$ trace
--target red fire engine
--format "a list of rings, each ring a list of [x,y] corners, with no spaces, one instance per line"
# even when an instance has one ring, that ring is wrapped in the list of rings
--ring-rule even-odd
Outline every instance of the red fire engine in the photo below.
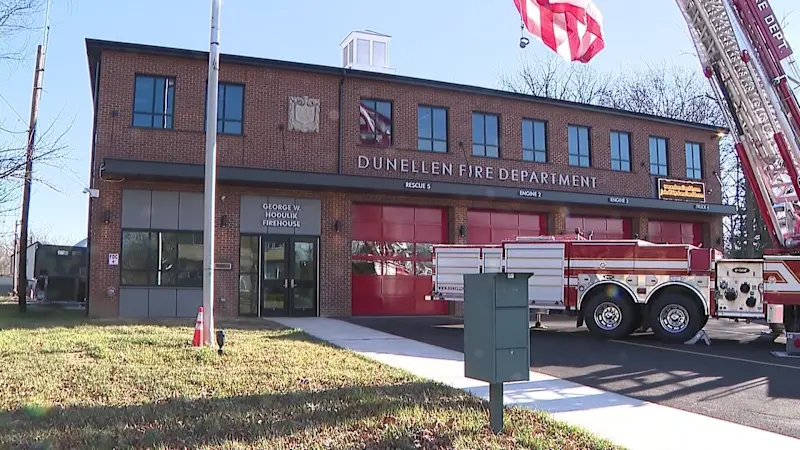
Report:
[[[775,248],[760,259],[744,260],[724,259],[717,250],[682,244],[656,244],[640,240],[592,240],[579,233],[574,236],[518,237],[496,245],[435,245],[432,300],[463,301],[463,274],[481,272],[533,273],[528,284],[531,310],[562,310],[577,316],[578,327],[585,323],[591,332],[610,338],[622,337],[639,329],[651,328],[656,336],[667,342],[683,342],[693,337],[713,317],[766,319],[775,333],[786,330],[788,352],[795,352],[800,346],[800,212],[798,168],[800,161],[800,107],[789,83],[800,79],[791,49],[767,0],[676,0],[689,28],[705,73],[724,112],[735,141],[735,147],[744,174],[755,195]]]

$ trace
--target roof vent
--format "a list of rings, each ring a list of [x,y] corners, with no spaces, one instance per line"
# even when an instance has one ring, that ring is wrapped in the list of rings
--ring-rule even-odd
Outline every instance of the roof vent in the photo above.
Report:
[[[342,51],[342,67],[349,69],[369,71],[394,74],[396,69],[391,68],[389,64],[389,45],[391,40],[391,36],[368,30],[355,30],[350,32],[340,44]]]

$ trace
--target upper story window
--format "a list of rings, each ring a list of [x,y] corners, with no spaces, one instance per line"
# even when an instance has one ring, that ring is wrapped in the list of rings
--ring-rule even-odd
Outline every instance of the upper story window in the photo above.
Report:
[[[230,134],[243,134],[244,94],[244,86],[240,84],[220,83],[219,87],[218,112],[217,128],[219,133]]]
[[[418,148],[420,151],[447,152],[447,109],[440,107],[435,107],[420,105],[418,107]]]
[[[626,132],[612,131],[610,136],[611,158],[611,170],[618,171],[631,172],[630,134]]]
[[[543,163],[547,161],[547,146],[546,125],[546,121],[523,119],[522,124],[522,144],[523,160]]]
[[[232,134],[239,135],[243,134],[244,93],[244,85],[231,83],[219,83],[218,88],[217,129],[218,134]],[[207,125],[204,120],[204,130]]]
[[[686,177],[693,179],[702,179],[702,167],[701,144],[693,142],[686,142],[685,146],[686,160],[686,171],[687,169]]]
[[[360,136],[362,144],[384,146],[390,146],[392,143],[392,102],[372,99],[362,99],[360,103]]]
[[[167,129],[173,129],[173,123],[175,86],[175,77],[152,75],[136,75],[135,80],[132,125],[136,127]]]
[[[651,136],[649,139],[650,173],[654,175],[668,176],[668,151],[666,138],[656,137]]]
[[[481,156],[495,158],[499,158],[499,117],[493,114],[473,112],[472,116],[473,152],[473,156]]]
[[[568,130],[569,160],[569,166],[586,167],[591,167],[591,158],[589,134],[589,128],[584,126],[569,125]]]

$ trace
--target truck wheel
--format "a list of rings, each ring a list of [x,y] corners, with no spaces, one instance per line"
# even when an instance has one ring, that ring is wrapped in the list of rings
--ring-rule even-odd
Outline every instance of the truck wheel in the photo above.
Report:
[[[632,303],[623,292],[619,292],[620,295],[609,295],[604,292],[598,292],[587,299],[583,306],[584,317],[586,325],[592,334],[608,339],[616,339],[624,337],[632,333],[639,321],[636,309]]]
[[[694,300],[684,295],[675,294],[658,296],[649,306],[649,314],[653,332],[657,338],[663,342],[672,343],[683,343],[692,338],[708,322],[702,311]]]

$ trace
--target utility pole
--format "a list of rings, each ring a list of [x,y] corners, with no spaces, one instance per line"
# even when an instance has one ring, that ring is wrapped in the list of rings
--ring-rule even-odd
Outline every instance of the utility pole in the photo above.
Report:
[[[15,223],[12,251],[11,249],[10,271],[12,278],[12,292],[17,292],[19,288],[18,283],[19,278],[17,272],[16,273],[17,265],[16,260],[19,256],[18,251],[18,242],[19,222],[18,219]]]
[[[20,223],[20,233],[18,245],[19,262],[18,267],[18,289],[17,293],[20,312],[26,312],[27,308],[26,300],[27,290],[27,248],[31,189],[33,156],[38,115],[39,100],[41,95],[44,67],[44,56],[43,45],[39,44],[37,49],[30,118],[26,151],[25,169],[23,185],[22,208]]]
[[[219,29],[221,0],[211,0],[211,20],[207,95],[205,165],[204,200],[204,249],[203,268],[204,272],[203,283],[203,335],[206,344],[213,347],[215,343],[214,307],[215,235],[216,174],[217,108],[218,104],[219,66]]]

